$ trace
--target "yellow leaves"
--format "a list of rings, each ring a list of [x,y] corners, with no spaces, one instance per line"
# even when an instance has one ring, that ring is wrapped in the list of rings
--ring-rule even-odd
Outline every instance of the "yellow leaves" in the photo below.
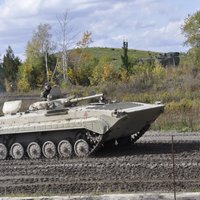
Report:
[[[102,80],[103,68],[100,64],[100,67],[98,64],[94,69],[92,73],[92,78],[91,76],[90,81],[91,85],[98,85],[101,81]]]
[[[88,31],[87,31],[85,32],[84,32],[83,36],[81,40],[81,41],[78,42],[77,45],[79,48],[84,48],[88,47],[89,44],[93,42],[92,37],[92,33]]]
[[[77,80],[77,74],[71,67],[70,69],[69,67],[68,72],[67,74],[69,79],[70,79],[71,83],[76,84]]]
[[[164,67],[162,66],[160,65],[162,64],[156,63],[154,64],[157,65],[153,68],[152,72],[153,76],[156,76],[154,77],[161,79],[162,77],[163,79],[166,74],[166,71]]]
[[[32,65],[27,63],[24,63],[20,68],[20,78],[18,82],[18,90],[22,92],[27,92],[31,90],[31,87],[29,79],[31,73],[33,69]]]
[[[126,70],[123,68],[122,67],[120,74],[120,80],[123,82],[128,82],[130,80],[130,76],[128,75],[127,70]]]
[[[94,69],[92,74],[92,78],[90,80],[92,85],[97,85],[104,82],[108,82],[112,81],[113,82],[118,81],[119,73],[118,75],[117,71],[113,65],[114,64],[108,63],[103,64],[105,65],[97,65]]]
[[[178,112],[184,111],[185,112],[192,109],[192,107],[197,107],[197,104],[199,107],[199,102],[195,102],[195,101],[188,99],[184,98],[179,101],[181,102],[177,102],[173,101],[167,104],[166,109],[168,111],[172,111],[170,112],[177,110],[178,110]]]
[[[115,80],[117,76],[116,71],[114,68],[115,67],[111,64],[106,64],[108,65],[104,65],[103,68],[103,73],[102,80],[105,81],[110,81]]]

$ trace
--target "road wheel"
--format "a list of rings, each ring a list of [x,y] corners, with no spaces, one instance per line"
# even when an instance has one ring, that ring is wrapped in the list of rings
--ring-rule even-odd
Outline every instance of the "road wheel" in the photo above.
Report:
[[[59,142],[57,149],[58,149],[58,154],[59,152],[60,157],[64,158],[68,158],[72,156],[73,148],[71,144],[68,140],[63,140]]]
[[[45,157],[49,159],[50,159],[56,156],[56,148],[55,144],[51,141],[48,141],[44,143],[42,148],[42,152],[44,156]]]
[[[89,144],[83,139],[79,139],[75,142],[74,147],[74,151],[77,157],[86,157],[89,153]]]
[[[6,159],[8,152],[6,146],[2,143],[0,143],[0,160],[2,160]]]
[[[13,159],[17,159],[18,160],[23,158],[24,154],[24,150],[23,146],[19,143],[14,143],[11,147],[10,151],[10,155],[11,155]]]
[[[34,159],[39,159],[41,156],[41,148],[39,144],[35,142],[31,142],[28,146],[27,149],[27,153],[29,157],[29,158]]]

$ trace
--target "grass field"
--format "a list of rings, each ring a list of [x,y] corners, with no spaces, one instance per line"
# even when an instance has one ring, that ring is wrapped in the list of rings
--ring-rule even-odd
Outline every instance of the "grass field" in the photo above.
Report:
[[[121,66],[121,55],[123,55],[123,49],[121,48],[99,48],[95,47],[93,48],[88,48],[87,51],[93,55],[95,57],[99,59],[106,57],[111,58],[113,64],[118,65],[116,66]],[[158,52],[147,51],[137,50],[129,49],[128,51],[128,55],[130,59],[136,59],[145,58],[154,57],[160,53]]]

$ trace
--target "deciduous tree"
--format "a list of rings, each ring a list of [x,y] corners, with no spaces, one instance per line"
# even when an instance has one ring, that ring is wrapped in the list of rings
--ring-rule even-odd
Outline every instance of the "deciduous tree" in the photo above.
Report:
[[[44,64],[45,65],[41,66],[41,71],[45,71],[46,73],[46,79],[48,82],[50,78],[49,76],[49,72],[48,59],[50,54],[52,54],[55,49],[55,45],[53,41],[52,40],[52,36],[50,32],[51,30],[51,26],[48,24],[40,24],[37,28],[37,29],[33,34],[31,41],[28,42],[26,52],[27,57],[27,61],[33,64],[35,63],[37,59],[41,60],[43,56],[44,60]]]
[[[56,64],[56,59],[54,55],[52,55],[55,49],[55,46],[53,41],[52,40],[52,36],[50,32],[52,27],[48,24],[40,24],[37,28],[33,33],[33,35],[30,41],[28,41],[26,49],[26,57],[27,57],[23,66],[21,70],[20,71],[18,85],[20,85],[20,89],[24,87],[24,91],[25,91],[39,87],[43,85],[45,81],[49,81],[50,79],[50,75],[54,69],[54,68]]]
[[[185,42],[186,45],[190,45],[192,48],[190,51],[190,53],[194,60],[196,65],[197,65],[200,67],[200,32],[200,11],[198,11],[192,15],[190,15],[185,19],[184,24],[182,27],[182,31],[186,39]]]
[[[68,74],[69,78],[73,84],[77,84],[86,86],[90,84],[90,78],[92,75],[92,71],[97,62],[97,61],[91,54],[87,49],[89,45],[92,41],[92,33],[88,31],[85,31],[82,38],[77,44],[77,48],[71,53],[69,63],[69,72]]]
[[[78,35],[77,34],[73,32],[70,21],[69,12],[67,11],[65,11],[61,16],[57,17],[58,25],[59,23],[58,36],[58,42],[59,51],[60,53],[58,54],[60,58],[59,63],[55,69],[54,74],[56,74],[55,71],[61,75],[64,80],[65,83],[69,83],[71,81],[67,80],[70,78],[68,77],[69,69],[70,56],[71,52],[70,49],[73,49],[75,44],[74,42],[74,38]],[[63,70],[60,70],[61,69]]]

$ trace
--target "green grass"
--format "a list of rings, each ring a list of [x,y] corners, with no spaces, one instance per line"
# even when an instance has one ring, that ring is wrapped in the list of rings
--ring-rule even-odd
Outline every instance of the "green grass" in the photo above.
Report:
[[[88,48],[87,51],[92,55],[98,59],[100,60],[104,57],[108,57],[113,61],[111,62],[117,66],[121,66],[121,55],[123,55],[123,49],[121,48],[105,48],[96,47],[92,48]],[[149,58],[150,56],[154,57],[160,53],[158,52],[146,51],[130,49],[128,51],[128,55],[130,59],[132,58],[136,59],[145,58]]]
[[[200,68],[189,65],[182,62],[179,67],[169,67],[165,68],[157,66],[151,67],[146,65],[142,66],[134,66],[134,71],[129,78],[120,80],[118,78],[104,81],[97,85],[85,87],[78,85],[67,84],[62,87],[62,92],[69,95],[84,96],[90,95],[96,93],[105,93],[110,100],[129,101],[135,101],[147,103],[153,103],[156,101],[162,101],[166,106],[165,111],[153,125],[153,128],[159,130],[171,130],[173,129],[183,131],[199,131],[200,129],[200,75]],[[123,55],[123,48],[87,48],[86,50],[94,57],[100,60],[104,58],[109,58],[114,66],[121,67],[121,55]],[[159,52],[152,52],[129,49],[128,54],[130,58],[138,59],[141,58],[155,57]],[[21,94],[27,96],[36,95],[40,96],[40,91],[39,90],[28,93]],[[3,103],[6,99],[6,95],[1,97],[0,104],[0,108],[2,107]],[[27,108],[30,102],[23,101],[24,109]],[[17,93],[10,94],[14,96],[20,95]]]
[[[90,53],[96,57],[100,57],[99,58],[106,56],[112,57],[114,59],[121,59],[121,55],[123,54],[123,49],[121,48],[105,48],[96,47],[92,48],[89,48],[87,49]],[[149,57],[149,53],[153,56],[157,55],[158,53],[159,52],[154,52],[138,50],[130,49],[128,51],[128,55],[131,56],[135,56],[133,57],[140,58]]]

